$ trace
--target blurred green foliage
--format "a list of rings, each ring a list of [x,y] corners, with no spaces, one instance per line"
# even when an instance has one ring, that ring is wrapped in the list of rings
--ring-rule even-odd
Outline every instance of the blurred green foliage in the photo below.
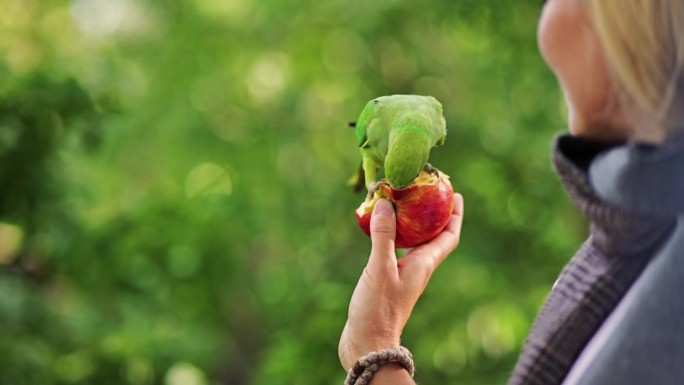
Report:
[[[584,223],[573,210],[553,174],[548,155],[552,136],[564,129],[561,98],[554,79],[537,53],[535,33],[540,1],[500,0],[429,0],[419,3],[402,0],[300,2],[285,0],[81,0],[65,1],[7,0],[0,15],[0,291],[0,384],[6,384],[261,385],[342,383],[344,375],[337,358],[337,343],[354,285],[366,262],[370,241],[358,230],[353,211],[363,198],[344,185],[361,160],[348,124],[374,96],[398,93],[431,94],[444,104],[449,133],[446,145],[432,152],[431,162],[452,176],[453,185],[464,194],[467,213],[460,247],[437,271],[405,331],[404,343],[415,352],[419,383],[493,384],[505,382],[532,321],[558,271],[585,234]]]

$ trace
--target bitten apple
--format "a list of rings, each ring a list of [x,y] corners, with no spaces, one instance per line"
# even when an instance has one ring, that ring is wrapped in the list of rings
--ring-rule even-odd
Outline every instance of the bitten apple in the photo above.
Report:
[[[435,173],[421,172],[411,185],[403,189],[393,189],[385,179],[381,180],[376,191],[361,204],[356,211],[356,216],[361,229],[370,237],[370,220],[373,209],[377,201],[381,198],[386,198],[394,204],[397,222],[395,244],[396,248],[411,248],[427,242],[434,238],[447,226],[454,209],[454,203],[453,188],[447,175],[434,168]]]

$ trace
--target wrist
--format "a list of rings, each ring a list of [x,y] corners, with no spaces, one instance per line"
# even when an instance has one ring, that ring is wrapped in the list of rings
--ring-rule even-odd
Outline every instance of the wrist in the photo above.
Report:
[[[379,331],[375,331],[372,333],[366,333],[364,338],[354,341],[349,338],[344,339],[344,343],[340,344],[341,352],[340,356],[342,365],[346,371],[350,370],[353,364],[363,357],[371,353],[390,349],[400,345],[400,337],[396,335],[396,337],[389,335],[391,333],[383,333]]]
[[[383,385],[390,384],[394,385],[415,384],[412,377],[406,369],[397,363],[390,363],[380,368],[373,377],[368,385]]]
[[[369,337],[363,345],[359,346],[358,355],[354,358],[357,360],[362,357],[370,353],[375,352],[381,351],[393,348],[399,346],[401,341],[399,337],[387,336],[377,337],[377,333],[373,339]]]

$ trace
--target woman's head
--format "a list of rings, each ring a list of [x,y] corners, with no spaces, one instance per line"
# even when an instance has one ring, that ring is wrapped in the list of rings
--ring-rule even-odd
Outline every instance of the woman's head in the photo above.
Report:
[[[540,49],[557,76],[565,92],[569,105],[571,130],[576,134],[608,138],[629,137],[654,141],[661,139],[665,132],[684,123],[684,79],[684,2],[680,0],[547,0],[539,28]]]

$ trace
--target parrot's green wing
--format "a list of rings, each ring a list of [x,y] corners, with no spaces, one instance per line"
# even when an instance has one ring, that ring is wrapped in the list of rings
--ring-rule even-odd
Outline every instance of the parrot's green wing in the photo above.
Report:
[[[358,118],[356,128],[356,133],[357,143],[360,149],[362,156],[362,168],[364,179],[364,183],[367,188],[374,182],[377,181],[377,172],[379,168],[383,166],[385,157],[387,153],[389,127],[386,113],[384,113],[386,105],[384,102],[384,97],[379,97],[368,102]]]
[[[360,115],[355,124],[355,130],[357,141],[358,146],[361,148],[367,148],[369,144],[368,141],[367,127],[369,123],[373,120],[375,107],[378,103],[376,98],[367,103],[365,107],[362,111]]]
[[[356,121],[350,124],[350,126],[355,127],[355,133],[358,147],[362,150],[362,158],[364,150],[371,146],[370,145],[367,132],[368,125],[373,120],[374,112],[374,108],[377,103],[377,100],[371,100],[366,105]],[[356,172],[347,182],[347,184],[353,186],[354,191],[359,192],[366,184],[366,175],[364,169],[364,163],[363,160]]]

